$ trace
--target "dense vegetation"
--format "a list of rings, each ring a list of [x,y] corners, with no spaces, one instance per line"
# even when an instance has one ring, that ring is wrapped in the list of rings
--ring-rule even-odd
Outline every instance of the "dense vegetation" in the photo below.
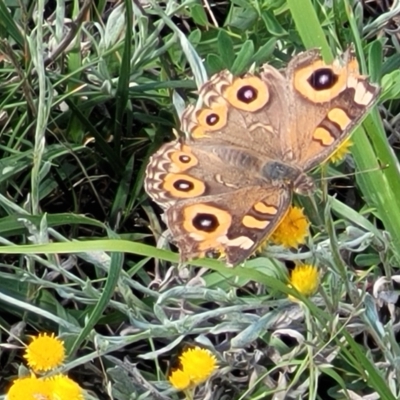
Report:
[[[38,332],[53,332],[64,340],[68,357],[60,371],[69,374],[93,399],[176,399],[184,397],[169,386],[167,375],[175,357],[187,343],[197,342],[217,356],[219,368],[210,382],[198,388],[197,398],[222,399],[359,398],[376,393],[376,398],[395,399],[400,397],[400,348],[398,344],[397,272],[400,261],[400,175],[398,161],[398,120],[400,89],[399,2],[342,0],[129,1],[6,1],[0,1],[0,239],[3,246],[0,274],[1,394],[5,393],[24,365],[22,344]],[[230,270],[219,260],[198,260],[178,270],[178,255],[165,236],[161,212],[143,190],[144,172],[150,155],[165,141],[173,139],[184,105],[195,101],[196,83],[227,67],[237,75],[266,62],[283,68],[294,54],[318,46],[327,59],[342,52],[353,42],[363,72],[382,86],[380,101],[353,135],[352,154],[339,165],[326,165],[314,172],[321,189],[314,198],[295,198],[311,221],[311,234],[306,245],[296,251],[273,245],[244,265]],[[287,273],[299,261],[316,265],[321,270],[321,285],[316,296],[299,303],[288,300]]]

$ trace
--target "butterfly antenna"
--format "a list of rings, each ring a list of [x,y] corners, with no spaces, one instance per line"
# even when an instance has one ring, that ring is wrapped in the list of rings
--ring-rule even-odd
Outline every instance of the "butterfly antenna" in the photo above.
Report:
[[[347,173],[345,174],[327,177],[323,177],[317,178],[316,177],[315,182],[319,182],[328,181],[335,179],[351,177],[351,176],[355,176],[371,172],[381,171],[389,167],[389,165],[387,164],[382,164],[378,167],[376,167],[368,169],[361,171],[356,171],[351,173]]]

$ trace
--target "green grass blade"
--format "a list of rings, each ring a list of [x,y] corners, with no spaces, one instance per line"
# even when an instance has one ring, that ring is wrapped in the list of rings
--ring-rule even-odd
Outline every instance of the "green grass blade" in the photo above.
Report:
[[[8,9],[5,1],[0,1],[0,24],[4,31],[2,32],[7,33],[7,36],[3,35],[3,37],[8,37],[9,34],[18,44],[22,48],[24,47],[25,41],[20,29],[17,25],[13,18]]]
[[[129,95],[129,85],[131,58],[132,37],[133,33],[132,28],[133,23],[132,19],[133,15],[132,4],[132,0],[127,0],[123,3],[125,4],[125,38],[122,59],[119,71],[119,76],[116,94],[116,106],[114,132],[114,149],[118,155],[120,151],[121,139],[124,127],[124,116],[127,107]]]
[[[121,253],[113,253],[111,257],[111,262],[107,277],[106,283],[102,291],[102,294],[92,312],[88,317],[83,328],[70,350],[70,354],[74,354],[75,352],[86,338],[102,316],[104,311],[105,310],[114,294],[122,268],[124,259],[124,255]]]
[[[315,11],[315,7],[311,1],[307,0],[288,0],[287,2],[297,29],[300,36],[306,48],[320,48],[323,56],[326,62],[329,62],[333,60],[332,52],[326,39],[325,34],[322,28]]]

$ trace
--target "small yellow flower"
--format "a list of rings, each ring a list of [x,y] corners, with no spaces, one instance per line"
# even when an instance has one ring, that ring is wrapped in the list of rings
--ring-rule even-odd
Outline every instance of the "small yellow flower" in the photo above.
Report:
[[[184,390],[190,387],[191,383],[189,375],[180,369],[175,369],[175,370],[171,372],[169,378],[168,378],[172,386],[178,390]]]
[[[19,378],[14,381],[7,394],[7,400],[52,400],[51,393],[51,389],[47,383],[43,380],[39,379],[32,375],[31,377]]]
[[[330,157],[328,161],[334,163],[338,163],[343,160],[344,157],[350,152],[350,148],[353,144],[353,143],[349,138],[343,142],[339,147]]]
[[[55,337],[53,332],[50,336],[44,332],[35,337],[32,336],[32,342],[27,346],[24,358],[26,358],[29,366],[31,368],[36,372],[41,371],[47,371],[55,368],[61,365],[65,358],[65,350],[63,341]]]
[[[209,350],[198,347],[190,348],[184,351],[179,358],[180,363],[180,367],[174,370],[169,377],[169,380],[172,386],[179,390],[183,390],[197,386],[207,380],[217,368],[217,362],[215,357]]]
[[[198,347],[188,349],[181,355],[179,359],[182,366],[182,370],[189,375],[192,383],[196,386],[208,379],[217,367],[216,362],[216,358],[209,350]]]
[[[309,222],[304,214],[303,209],[298,207],[292,206],[286,215],[273,233],[270,238],[271,241],[278,245],[282,245],[285,247],[290,248],[291,247],[296,248],[300,245],[305,243],[305,240],[308,235]]]
[[[292,270],[289,282],[289,287],[293,287],[300,293],[307,297],[311,296],[317,291],[319,283],[319,272],[316,266],[310,265],[298,265]],[[298,299],[294,297],[289,295],[289,299],[293,301],[298,301]]]
[[[65,375],[59,374],[58,375],[48,378],[45,381],[50,385],[52,395],[51,400],[84,400],[81,387],[74,381]]]

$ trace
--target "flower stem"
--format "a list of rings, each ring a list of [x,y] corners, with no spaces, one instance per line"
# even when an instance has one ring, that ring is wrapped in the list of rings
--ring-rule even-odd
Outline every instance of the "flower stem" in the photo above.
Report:
[[[184,391],[186,400],[193,400],[194,398],[194,389],[192,388],[188,389],[185,389]]]

